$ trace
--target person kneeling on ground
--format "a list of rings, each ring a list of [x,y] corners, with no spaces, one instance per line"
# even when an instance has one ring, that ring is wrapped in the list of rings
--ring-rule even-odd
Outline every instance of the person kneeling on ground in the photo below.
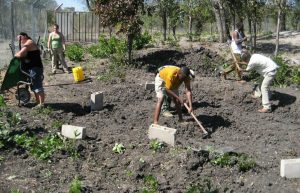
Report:
[[[269,88],[276,75],[277,71],[279,67],[273,60],[268,57],[264,56],[260,54],[254,54],[251,56],[248,52],[247,56],[246,56],[241,60],[245,61],[240,63],[242,63],[247,64],[247,68],[244,71],[256,70],[258,73],[264,77],[260,87],[262,98],[262,102],[263,108],[258,110],[259,112],[264,113],[271,112],[271,104],[269,98]],[[242,71],[244,70],[240,69],[238,69]]]
[[[168,96],[171,97],[175,104],[176,108],[179,118],[179,122],[184,122],[183,119],[181,109],[181,104],[183,104],[183,102],[178,96],[178,89],[183,82],[184,82],[185,86],[185,92],[188,100],[189,112],[190,114],[193,110],[192,105],[192,94],[190,84],[190,70],[189,68],[184,66],[180,68],[176,66],[166,66],[159,69],[159,73],[157,75],[155,79],[155,89],[157,97],[158,98],[155,110],[154,119],[154,124],[157,124],[159,119],[160,111],[161,113],[161,108],[165,98],[164,96]]]
[[[37,107],[43,107],[44,103],[45,97],[43,86],[43,66],[40,54],[40,50],[37,46],[26,33],[22,32],[17,37],[20,42],[22,46],[21,50],[16,53],[14,57],[20,58],[23,66],[23,70],[29,74],[32,80],[31,89],[34,93],[36,99]]]

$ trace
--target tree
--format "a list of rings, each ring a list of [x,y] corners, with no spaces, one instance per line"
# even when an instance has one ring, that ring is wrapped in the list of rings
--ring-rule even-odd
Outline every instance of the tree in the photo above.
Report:
[[[144,14],[144,7],[143,0],[121,0],[123,1],[117,0],[94,0],[94,12],[99,15],[101,23],[106,27],[108,26],[112,26],[116,28],[118,33],[123,33],[127,35],[128,57],[129,61],[131,61],[132,55],[132,49],[133,39],[135,36],[140,34],[141,30],[141,26],[143,23],[140,18],[140,14]]]
[[[216,20],[217,24],[217,26],[219,34],[219,42],[222,43],[226,41],[229,35],[229,30],[227,25],[226,27],[226,19],[225,10],[225,6],[222,0],[211,0],[212,5]]]

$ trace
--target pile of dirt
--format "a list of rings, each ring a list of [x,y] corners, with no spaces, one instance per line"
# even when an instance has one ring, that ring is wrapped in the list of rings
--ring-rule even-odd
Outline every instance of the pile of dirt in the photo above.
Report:
[[[137,68],[126,68],[126,78],[121,81],[100,82],[95,79],[74,84],[72,74],[60,74],[50,75],[50,64],[45,65],[45,75],[46,107],[53,109],[47,114],[37,114],[29,107],[18,107],[14,105],[9,106],[9,110],[20,113],[23,122],[15,129],[20,133],[30,131],[40,138],[48,133],[55,133],[61,130],[52,126],[59,121],[68,124],[87,127],[87,139],[76,141],[76,147],[80,155],[78,159],[72,159],[69,155],[62,152],[56,152],[48,162],[36,159],[23,149],[15,146],[0,150],[0,192],[9,192],[13,189],[18,189],[22,192],[67,192],[71,181],[77,176],[82,181],[83,192],[141,192],[145,190],[156,192],[170,192],[177,193],[203,189],[212,192],[222,192],[227,189],[237,192],[300,192],[299,180],[287,180],[279,176],[281,159],[294,158],[300,155],[299,127],[299,92],[290,88],[274,90],[272,98],[274,112],[260,115],[257,111],[261,106],[261,100],[251,98],[252,87],[251,83],[241,84],[232,80],[223,81],[213,75],[215,70],[206,64],[219,64],[223,59],[215,53],[205,48],[201,48],[194,50],[181,51],[173,50],[158,50],[146,52],[136,58]],[[184,118],[189,122],[187,126],[178,124],[177,116],[170,118],[160,117],[159,124],[177,129],[175,147],[166,146],[155,152],[150,147],[150,141],[147,135],[147,130],[152,123],[156,99],[154,90],[145,90],[144,85],[145,81],[154,81],[156,68],[168,63],[185,64],[197,71],[197,77],[193,83],[193,101],[194,113],[204,126],[211,134],[211,138],[203,139],[201,131],[191,117],[185,111]],[[255,160],[257,166],[245,172],[241,172],[236,165],[232,167],[223,167],[213,164],[211,155],[207,149],[223,150],[227,149],[248,155]],[[102,111],[89,112],[89,102],[90,94],[101,90],[104,94],[104,106]],[[116,143],[124,144],[125,150],[123,154],[116,154],[112,150]],[[99,66],[94,66],[86,75],[97,76]]]

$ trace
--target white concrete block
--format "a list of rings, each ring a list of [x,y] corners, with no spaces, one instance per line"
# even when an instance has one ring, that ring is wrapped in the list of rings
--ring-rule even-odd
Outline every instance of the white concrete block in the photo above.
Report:
[[[286,160],[281,160],[281,166],[280,173],[281,177],[292,178],[300,178],[300,159],[284,159]]]
[[[146,82],[145,85],[145,89],[148,90],[155,90],[155,86],[154,82]]]
[[[61,134],[66,137],[68,138],[75,139],[84,139],[86,136],[86,128],[84,127],[69,125],[62,125],[62,127]]]
[[[90,104],[92,112],[93,111],[97,111],[102,109],[103,107],[103,93],[101,92],[94,92],[96,93],[92,93],[91,96]]]
[[[176,145],[175,144],[175,140],[176,136],[175,137],[176,131],[176,129],[172,128],[170,128],[162,126],[155,124],[151,124],[149,128],[148,135],[149,139],[156,139],[160,141],[164,142],[172,146]]]

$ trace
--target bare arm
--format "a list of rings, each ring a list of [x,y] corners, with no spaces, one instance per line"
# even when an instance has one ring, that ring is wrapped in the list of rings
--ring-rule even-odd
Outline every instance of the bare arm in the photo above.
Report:
[[[28,48],[27,47],[23,47],[22,49],[15,54],[15,57],[19,58],[24,57],[25,57],[28,51]]]

